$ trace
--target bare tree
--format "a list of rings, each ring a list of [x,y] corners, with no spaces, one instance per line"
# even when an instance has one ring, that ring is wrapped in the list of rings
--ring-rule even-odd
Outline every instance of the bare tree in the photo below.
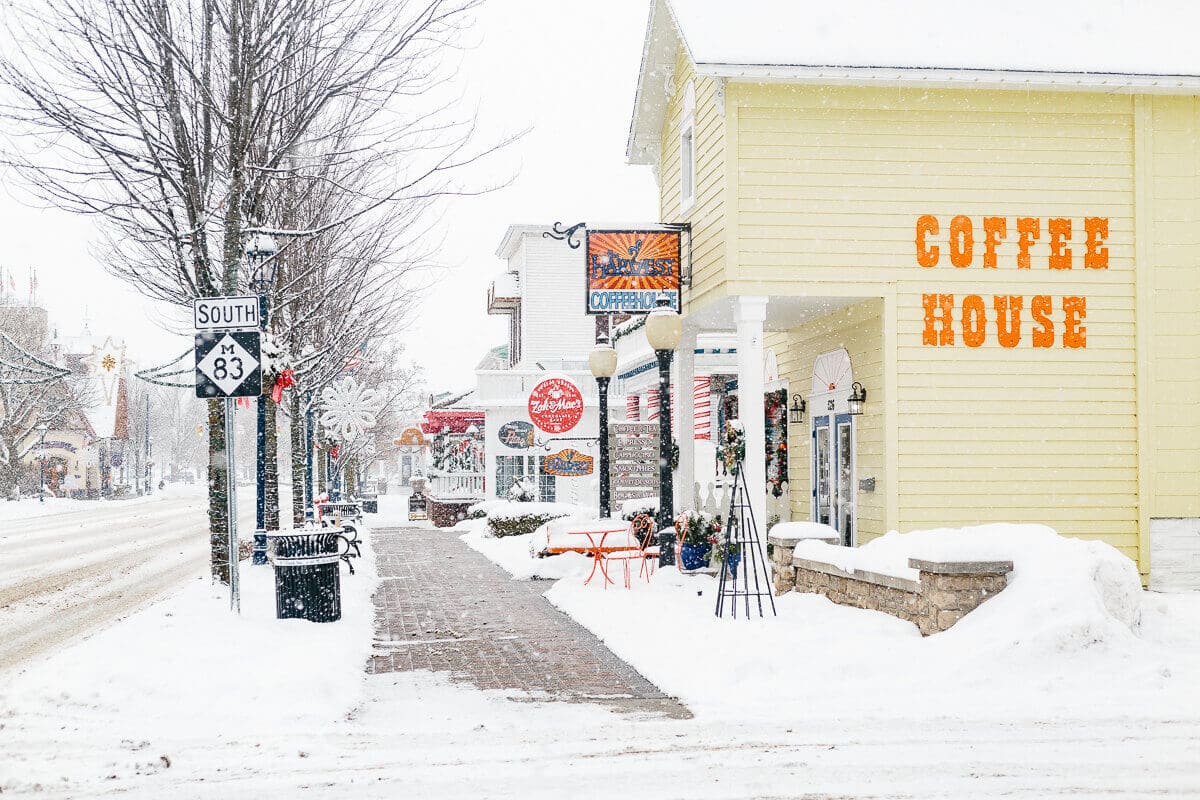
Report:
[[[4,11],[10,39],[0,60],[0,75],[18,99],[5,110],[14,132],[7,159],[40,197],[66,209],[100,216],[107,232],[109,269],[150,297],[181,306],[197,296],[236,293],[242,276],[244,236],[264,231],[285,240],[280,254],[297,253],[283,273],[274,306],[295,309],[285,324],[301,326],[299,370],[310,389],[334,377],[350,341],[364,341],[384,325],[381,307],[397,300],[397,288],[375,273],[359,285],[339,285],[354,272],[344,268],[354,248],[385,248],[416,228],[434,199],[464,191],[450,177],[491,150],[468,151],[472,125],[447,120],[444,109],[423,101],[440,80],[441,54],[452,45],[477,0],[14,0]],[[227,582],[223,410],[212,401],[208,409],[210,514],[214,577]],[[392,222],[372,237],[369,225],[382,213]],[[306,213],[304,199],[318,194],[325,199]],[[357,231],[349,250],[346,239],[334,235],[351,228]],[[331,257],[306,258],[310,245]],[[337,302],[338,316],[316,310]]]
[[[46,311],[39,307],[5,304],[0,306],[0,491],[5,497],[35,484],[23,462],[38,441],[37,428],[42,425],[58,430],[82,429],[84,408],[98,400],[83,370],[71,371],[52,364]]]

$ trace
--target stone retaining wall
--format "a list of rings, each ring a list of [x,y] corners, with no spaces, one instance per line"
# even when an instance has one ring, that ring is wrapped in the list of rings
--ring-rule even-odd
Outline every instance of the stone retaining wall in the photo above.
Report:
[[[772,550],[773,583],[777,595],[792,590],[823,594],[835,603],[883,612],[916,624],[924,636],[947,630],[968,613],[1004,589],[1013,566],[1009,561],[983,562],[938,562],[909,558],[909,567],[918,570],[918,581],[866,571],[849,572],[829,563],[794,556],[795,541],[777,540],[768,537]]]

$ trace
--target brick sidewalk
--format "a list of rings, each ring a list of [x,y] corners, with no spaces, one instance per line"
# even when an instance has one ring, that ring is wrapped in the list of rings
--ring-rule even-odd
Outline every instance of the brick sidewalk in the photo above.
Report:
[[[505,571],[459,540],[457,534],[421,528],[380,528],[372,533],[381,582],[375,597],[376,615],[375,654],[367,665],[370,673],[427,670],[451,673],[453,679],[484,689],[516,690],[574,702],[600,702],[631,710],[653,711],[675,717],[691,716],[682,705],[670,698],[606,648],[592,633],[558,610],[541,595],[550,584],[539,581],[513,581]]]

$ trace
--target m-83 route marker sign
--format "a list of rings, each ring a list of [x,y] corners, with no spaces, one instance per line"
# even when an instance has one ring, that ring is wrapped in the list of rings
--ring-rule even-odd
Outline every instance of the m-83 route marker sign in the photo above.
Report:
[[[195,339],[195,375],[196,397],[203,398],[255,397],[262,392],[260,334],[256,331],[232,331],[228,332],[197,333]]]

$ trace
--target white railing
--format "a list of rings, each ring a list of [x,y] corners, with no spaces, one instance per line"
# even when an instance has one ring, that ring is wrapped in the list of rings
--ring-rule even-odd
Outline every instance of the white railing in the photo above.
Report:
[[[434,500],[451,501],[481,500],[485,498],[485,477],[483,473],[453,473],[449,474],[434,475],[429,478],[427,494]]]

